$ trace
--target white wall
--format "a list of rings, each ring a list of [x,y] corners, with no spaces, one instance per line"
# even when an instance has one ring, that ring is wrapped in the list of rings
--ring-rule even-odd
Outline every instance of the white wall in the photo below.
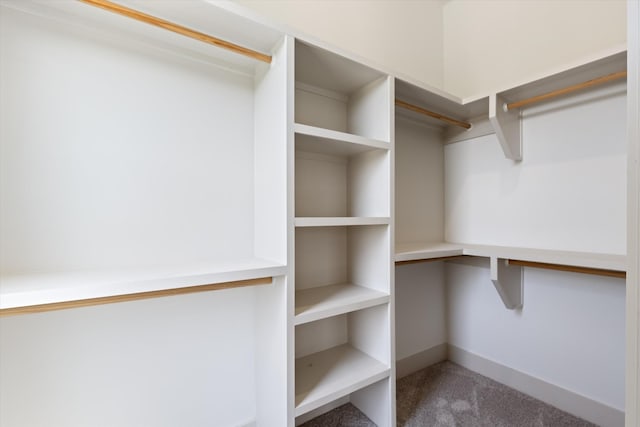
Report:
[[[586,0],[582,1],[566,0],[543,1],[533,0],[506,1],[494,0],[451,0],[446,2],[443,10],[444,76],[444,89],[462,98],[510,86],[562,65],[567,64],[626,42],[626,2],[622,0]]]
[[[111,426],[127,427],[150,426],[240,426],[252,421],[255,416],[254,335],[254,288],[245,288],[36,314],[1,318],[0,324],[0,424],[4,426],[54,427]]]
[[[626,253],[626,173],[625,84],[619,83],[612,87],[597,89],[524,110],[522,125],[523,162],[515,162],[505,159],[494,134],[445,146],[445,195],[446,241],[455,242],[622,254]]]
[[[397,243],[426,242],[441,242],[444,237],[444,151],[440,129],[418,123],[396,114],[395,162],[395,239]],[[399,362],[411,356],[417,355],[418,360],[426,360],[419,355],[447,342],[446,329],[445,270],[442,262],[401,265],[395,268],[396,318],[396,357]]]
[[[624,254],[626,249],[626,183],[625,84],[618,84],[561,99],[524,110],[522,126],[523,161],[515,162],[505,159],[495,136],[491,135],[445,146],[446,237],[451,241],[562,250]],[[446,268],[449,343],[469,352],[587,397],[619,410],[624,410],[625,287],[623,280],[524,268],[524,307],[522,311],[509,311],[505,309],[490,281],[488,269],[451,263]]]
[[[395,270],[396,320],[396,359],[400,360],[424,352],[447,342],[445,285],[445,270],[444,263],[438,262],[431,263],[420,263],[397,266]]]
[[[524,269],[524,306],[522,310],[506,310],[490,280],[488,267],[448,263],[446,268],[447,296],[448,343],[468,352],[620,410],[624,410],[625,358],[625,280],[535,269]]]
[[[417,80],[439,88],[443,86],[443,38],[442,16],[443,0],[418,1],[408,0],[384,0],[370,1],[348,0],[334,1],[312,0],[299,1],[293,0],[235,0],[239,3],[300,32],[367,59],[389,70],[398,71]]]

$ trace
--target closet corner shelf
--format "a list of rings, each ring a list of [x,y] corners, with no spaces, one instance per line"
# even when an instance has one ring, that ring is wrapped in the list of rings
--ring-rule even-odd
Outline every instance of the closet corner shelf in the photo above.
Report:
[[[442,242],[433,243],[417,242],[411,242],[407,243],[400,243],[396,244],[395,259],[397,263],[402,262],[434,259],[459,256],[463,256],[463,246],[461,245]]]
[[[295,317],[294,324],[298,325],[334,316],[386,303],[388,303],[390,298],[388,294],[361,286],[350,284],[338,284],[334,285],[324,286],[301,290],[296,292],[295,299]]]
[[[296,142],[296,147],[304,151],[318,152],[318,153],[349,156],[363,152],[377,149],[388,150],[391,148],[389,142],[364,137],[343,132],[297,123],[294,126],[294,131],[297,135]]]
[[[414,243],[396,244],[395,263],[425,260],[434,260],[442,258],[461,256],[469,256],[504,259],[524,266],[528,263],[540,264],[540,267],[549,266],[565,266],[569,272],[571,266],[584,269],[601,270],[602,274],[608,271],[621,274],[612,274],[615,278],[626,272],[626,256],[618,254],[583,252],[513,247],[442,242],[443,243]]]
[[[535,263],[579,267],[612,271],[625,272],[627,267],[626,255],[588,252],[566,251],[559,250],[539,249],[485,245],[463,244],[464,249],[463,254],[472,256],[489,257]]]
[[[77,271],[58,273],[6,276],[0,277],[0,315],[23,314],[127,301],[182,294],[265,284],[271,283],[273,277],[286,274],[286,266],[261,259],[253,258],[245,260],[222,263],[218,262],[201,262],[170,266],[165,265],[152,268],[133,268],[96,271]]]
[[[386,225],[390,224],[390,217],[296,217],[294,223],[296,227],[319,227],[342,226],[355,226],[378,225]]]
[[[385,378],[390,375],[390,368],[384,364],[347,344],[336,347],[296,359],[295,376],[295,417],[299,416]]]

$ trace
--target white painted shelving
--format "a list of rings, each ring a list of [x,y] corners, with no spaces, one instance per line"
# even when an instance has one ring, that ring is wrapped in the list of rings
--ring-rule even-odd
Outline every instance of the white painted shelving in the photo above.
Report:
[[[361,286],[350,284],[338,284],[307,289],[296,292],[295,323],[297,325],[333,316],[382,304],[388,303],[390,299],[389,294]]]
[[[526,151],[518,138],[523,114],[499,115],[503,103],[538,95],[626,67],[625,51],[620,49],[511,87],[463,100],[366,65],[232,11],[232,6],[205,1],[149,2],[125,0],[121,3],[273,56],[275,60],[269,65],[74,1],[2,0],[4,75],[7,90],[3,93],[2,142],[0,310],[272,277],[275,285],[256,288],[256,409],[258,425],[293,426],[297,418],[346,397],[380,426],[395,426],[395,324],[393,263],[460,256],[490,258],[491,278],[508,308],[522,303],[521,282],[505,278],[505,259],[623,272],[628,267],[624,255],[445,242],[445,144],[498,133],[508,158],[520,159]],[[393,109],[394,97],[472,124],[467,131],[403,109]],[[40,94],[32,107],[24,107],[23,96],[31,90]],[[15,58],[32,60],[28,75]],[[47,49],[60,45],[65,44],[54,56]],[[184,104],[203,115],[185,113]],[[76,68],[64,55],[75,55]]]
[[[391,81],[389,77],[348,59],[297,41],[296,48],[295,137],[295,219],[295,313],[291,321],[295,326],[296,358],[295,387],[295,417],[301,416],[345,396],[380,426],[392,426],[395,422],[395,406],[392,349],[391,288],[390,194],[391,178]]]
[[[386,365],[349,345],[345,344],[316,353],[296,360],[296,408],[295,415],[299,416],[379,381],[389,377],[391,369]]]
[[[163,265],[152,268],[135,267],[126,269],[94,271],[95,270],[40,274],[2,276],[0,288],[0,309],[17,308],[109,297],[179,289],[183,288],[285,275],[287,271],[286,266],[259,259],[253,259],[244,261],[236,260],[228,263],[214,262],[205,262],[176,265]]]
[[[499,246],[467,244],[459,243],[436,243],[430,244],[408,243],[396,245],[395,262],[418,260],[425,260],[466,255],[471,256],[490,258],[510,259],[522,261],[563,265],[599,269],[617,271],[626,271],[626,255],[555,250]]]
[[[297,217],[295,220],[295,227],[317,227],[340,226],[376,225],[387,225],[391,222],[389,217]]]

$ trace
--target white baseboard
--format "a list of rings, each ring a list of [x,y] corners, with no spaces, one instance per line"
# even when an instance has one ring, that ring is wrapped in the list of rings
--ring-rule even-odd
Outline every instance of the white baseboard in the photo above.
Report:
[[[396,378],[399,379],[437,363],[447,360],[447,355],[448,347],[446,342],[423,351],[396,361]]]
[[[448,360],[517,390],[567,412],[603,427],[622,427],[625,423],[625,416],[624,411],[611,407],[574,392],[555,385],[474,354],[453,345],[448,345]]]

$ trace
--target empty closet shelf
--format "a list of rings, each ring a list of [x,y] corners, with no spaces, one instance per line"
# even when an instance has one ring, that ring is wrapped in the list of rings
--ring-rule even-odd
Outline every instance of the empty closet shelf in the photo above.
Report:
[[[296,360],[295,376],[296,380],[295,391],[295,417],[301,415],[376,382],[388,377],[391,369],[385,364],[346,344],[309,355]]]
[[[336,226],[350,226],[373,225],[387,225],[391,222],[389,217],[297,217],[295,220],[295,227],[313,227]]]
[[[461,245],[440,242],[436,243],[414,242],[409,243],[396,243],[395,258],[396,263],[400,262],[424,260],[459,256],[463,255],[463,246]]]
[[[347,133],[313,126],[297,123],[293,126],[296,134],[296,145],[299,150],[335,155],[349,156],[376,149],[390,150],[390,143],[383,141],[364,137]]]
[[[464,255],[496,258],[543,264],[560,265],[625,272],[627,267],[626,255],[602,253],[569,251],[498,246],[482,245],[474,245],[462,244]]]
[[[221,263],[217,262],[206,263],[202,262],[152,268],[134,268],[93,271],[75,271],[45,274],[26,274],[0,277],[0,314],[5,315],[54,310],[173,295],[272,283],[273,277],[286,274],[286,266],[259,259]]]
[[[339,284],[335,285],[324,286],[301,290],[296,292],[295,299],[295,325],[301,324],[353,311],[362,309],[389,302],[389,295],[379,291],[361,286],[350,284]]]

